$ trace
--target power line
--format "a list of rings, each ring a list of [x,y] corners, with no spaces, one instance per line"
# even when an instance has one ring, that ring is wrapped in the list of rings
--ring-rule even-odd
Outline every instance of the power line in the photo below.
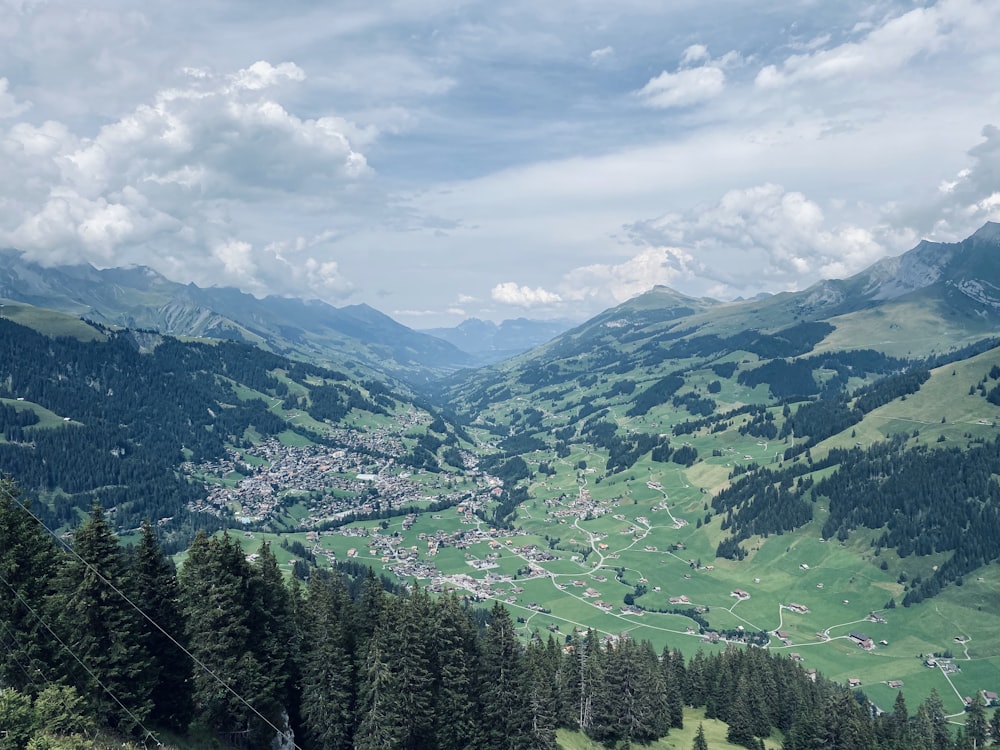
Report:
[[[16,496],[7,488],[0,484],[0,491],[16,505],[20,507],[36,522],[61,546],[78,560],[102,582],[110,588],[197,665],[214,679],[220,685],[278,734],[284,733],[239,693],[183,645],[109,580],[105,577],[90,563],[46,525],[26,504],[19,502]],[[293,747],[297,750],[303,750],[298,744],[293,742]]]
[[[30,683],[36,682],[36,677],[30,673],[30,669],[26,667],[22,664],[17,652],[10,644],[9,642],[5,641],[5,647],[12,661],[14,661],[25,675]],[[10,641],[26,655],[29,661],[29,668],[33,659],[27,653],[18,639],[16,633],[4,622],[0,621],[0,624],[9,637]],[[49,687],[52,683],[40,668],[35,667],[35,671],[40,675],[42,679]]]
[[[156,742],[158,746],[162,745],[156,737],[129,709],[97,676],[86,664],[52,629],[38,613],[25,601],[20,592],[15,589],[1,574],[0,580],[8,587],[18,600],[38,621],[63,648],[70,654],[90,676],[112,699],[129,717],[134,723],[142,729],[146,737],[150,737]]]

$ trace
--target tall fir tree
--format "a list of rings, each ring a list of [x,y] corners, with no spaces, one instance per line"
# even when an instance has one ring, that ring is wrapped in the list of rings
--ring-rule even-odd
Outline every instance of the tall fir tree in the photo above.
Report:
[[[366,644],[364,662],[361,667],[359,678],[358,724],[354,737],[353,745],[356,750],[372,750],[401,749],[407,735],[406,718],[403,714],[398,681],[393,666],[394,650],[393,624],[388,616],[388,609],[383,607],[378,621]]]
[[[261,545],[250,571],[247,607],[250,621],[249,651],[259,665],[261,678],[254,694],[254,706],[267,717],[269,722],[285,734],[289,733],[291,682],[297,679],[297,665],[292,648],[295,643],[291,602],[284,578],[269,544],[265,542]]]
[[[489,627],[484,637],[483,696],[484,750],[525,750],[527,746],[527,729],[526,722],[529,712],[526,706],[524,687],[524,656],[521,644],[517,637],[509,614],[505,607],[498,602],[491,609]]]
[[[302,705],[301,710],[307,743],[317,750],[350,750],[354,727],[355,682],[353,656],[349,648],[345,625],[352,617],[350,601],[340,575],[315,571],[308,582],[308,596],[303,607]]]
[[[58,646],[44,625],[43,610],[46,599],[51,594],[59,556],[50,537],[35,519],[14,484],[0,477],[0,684],[32,694],[38,693],[49,681],[58,679],[51,666]]]
[[[977,691],[973,697],[971,703],[968,707],[965,726],[967,735],[974,748],[981,748],[986,746],[989,733],[989,726],[985,711],[985,704],[981,692]]]
[[[556,716],[558,703],[555,688],[554,678],[558,664],[553,664],[546,644],[536,637],[528,645],[525,656],[525,694],[528,719],[526,728],[527,746],[535,750],[556,750]]]
[[[150,717],[156,724],[182,732],[186,731],[193,717],[194,707],[191,689],[193,674],[191,661],[178,644],[184,645],[184,620],[180,609],[179,592],[174,566],[163,554],[150,523],[146,521],[142,524],[141,536],[130,565],[132,601],[141,602],[141,607],[148,618],[142,621],[149,654],[152,659],[156,680],[150,696],[153,706]]]
[[[193,692],[197,719],[226,740],[247,747],[269,747],[277,731],[284,730],[279,713],[279,682],[284,677],[269,672],[277,662],[260,650],[261,644],[272,641],[272,634],[264,627],[258,632],[254,616],[260,613],[262,604],[254,598],[261,595],[263,586],[248,563],[240,545],[226,534],[219,538],[211,538],[199,533],[189,549],[187,559],[178,576],[189,649],[197,660]]]
[[[54,593],[47,606],[50,616],[71,654],[61,653],[63,667],[82,695],[87,698],[96,717],[102,724],[133,731],[146,722],[153,708],[152,694],[157,678],[156,666],[149,649],[148,630],[142,617],[122,595],[130,589],[124,554],[100,507],[95,505],[88,520],[74,533],[73,549],[75,553],[60,568]]]
[[[435,746],[440,750],[471,750],[478,747],[480,728],[476,719],[479,714],[479,673],[481,669],[479,648],[474,624],[453,593],[443,597],[438,603],[437,625],[434,638],[437,666],[436,679]]]
[[[432,656],[436,648],[433,641],[434,619],[434,609],[428,593],[423,589],[418,588],[407,598],[394,607],[395,621],[394,656],[393,663],[402,714],[406,717],[403,750],[415,750],[433,746],[435,702]]]

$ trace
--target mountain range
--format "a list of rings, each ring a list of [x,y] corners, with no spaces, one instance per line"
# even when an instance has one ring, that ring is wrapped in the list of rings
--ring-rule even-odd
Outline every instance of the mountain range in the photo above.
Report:
[[[476,363],[475,358],[442,339],[414,331],[365,304],[337,308],[321,301],[269,296],[261,299],[233,288],[205,288],[175,283],[147,267],[97,269],[89,265],[42,267],[14,251],[0,252],[0,297],[115,326],[148,329],[175,336],[235,340],[270,351],[323,365],[355,366],[359,375],[376,372],[418,383]]]
[[[988,224],[960,243],[925,243],[847,279],[822,281],[805,290],[728,303],[655,288],[510,358],[474,369],[478,357],[505,347],[506,327],[472,321],[445,335],[471,351],[400,325],[368,307],[344,308],[173,284],[145,269],[38,268],[9,252],[0,267],[0,467],[41,503],[44,519],[67,531],[92,502],[104,503],[118,529],[131,532],[145,515],[157,519],[172,551],[182,549],[194,529],[226,527],[316,549],[287,559],[300,572],[321,558],[362,561],[402,580],[462,588],[471,597],[501,599],[522,614],[524,633],[585,625],[611,636],[625,630],[664,647],[686,638],[812,648],[793,652],[845,682],[856,675],[883,707],[896,694],[884,680],[948,694],[956,716],[962,709],[955,691],[1000,690],[1000,578],[1000,224]],[[928,670],[915,654],[950,654],[956,642],[965,644],[961,675]],[[510,329],[544,339],[552,330],[515,320]],[[860,629],[878,626],[883,638],[870,638]]]

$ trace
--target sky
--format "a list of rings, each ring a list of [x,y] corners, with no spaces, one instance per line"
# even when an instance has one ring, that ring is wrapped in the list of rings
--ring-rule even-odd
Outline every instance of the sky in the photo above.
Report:
[[[923,240],[958,241],[1000,215],[1000,6],[996,0],[669,0],[413,0],[356,2],[193,0],[0,0],[0,244],[45,265],[148,266],[175,281],[374,307],[415,329],[458,325],[463,319],[558,318],[580,321],[658,285],[723,300],[804,288],[823,278],[843,278]]]

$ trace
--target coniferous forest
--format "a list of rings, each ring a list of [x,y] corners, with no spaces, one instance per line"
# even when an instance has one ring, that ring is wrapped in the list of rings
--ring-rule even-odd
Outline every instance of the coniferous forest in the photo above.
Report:
[[[598,637],[595,631],[540,635],[524,645],[503,605],[477,610],[453,594],[434,598],[422,589],[391,591],[372,573],[313,570],[307,584],[285,580],[267,546],[249,560],[233,537],[198,535],[179,573],[162,553],[152,526],[145,524],[137,546],[122,548],[98,506],[65,548],[56,543],[7,481],[0,486],[0,686],[0,748],[103,748],[109,740],[149,744],[193,732],[235,748],[400,749],[484,748],[500,750],[556,748],[556,729],[569,727],[611,748],[651,742],[682,726],[684,706],[703,707],[707,716],[727,722],[729,740],[751,749],[763,747],[762,738],[780,735],[787,750],[822,748],[943,750],[981,747],[1000,737],[1000,718],[988,719],[982,702],[974,701],[964,728],[953,736],[936,692],[911,713],[901,693],[891,711],[878,714],[864,696],[802,669],[796,661],[754,647],[685,656],[673,649],[658,653],[646,642]]]

